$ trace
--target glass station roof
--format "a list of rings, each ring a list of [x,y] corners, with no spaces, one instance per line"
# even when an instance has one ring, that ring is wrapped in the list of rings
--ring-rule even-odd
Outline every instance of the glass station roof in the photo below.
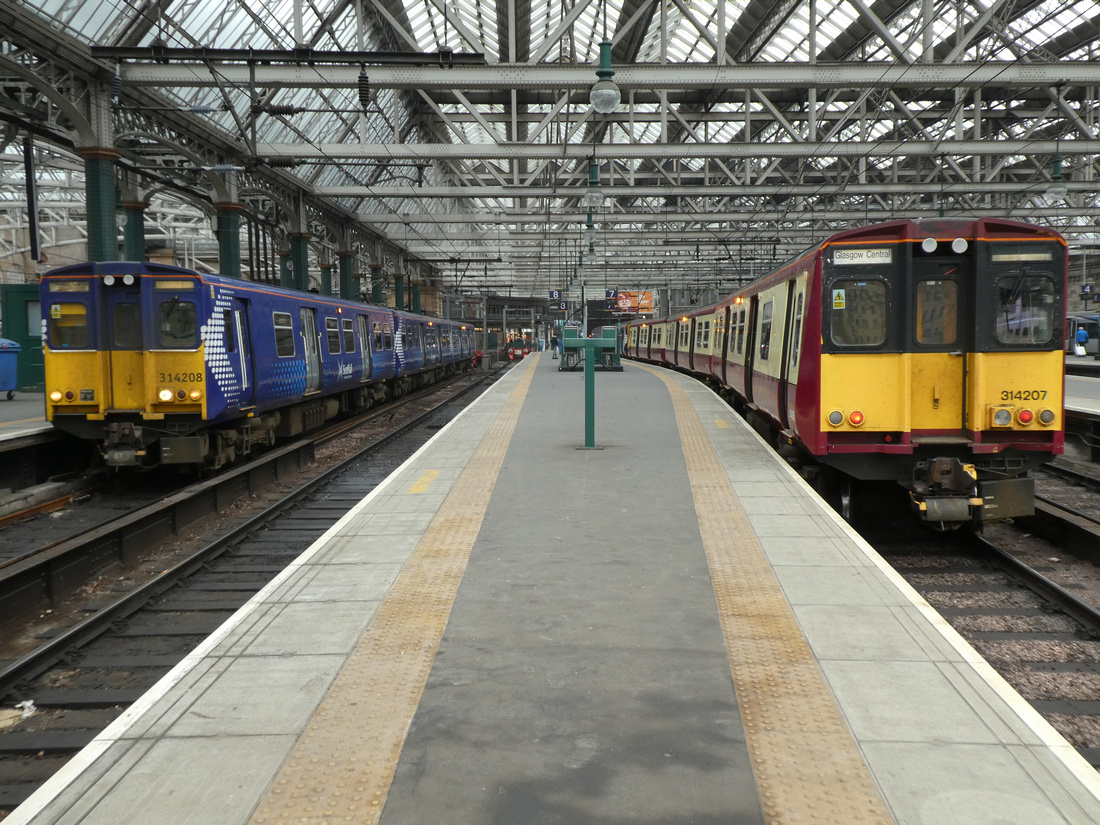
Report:
[[[581,0],[167,0],[153,4],[130,0],[22,0],[20,12],[84,46],[281,50],[307,47],[318,53],[377,52],[483,55],[480,72],[496,83],[419,87],[364,63],[362,73],[384,75],[365,92],[351,84],[264,83],[260,93],[215,61],[197,66],[193,82],[166,83],[155,90],[159,100],[238,149],[242,157],[299,146],[281,166],[310,196],[330,203],[427,265],[445,269],[465,260],[517,285],[539,286],[535,273],[549,261],[577,261],[591,151],[608,198],[595,216],[603,257],[686,272],[711,249],[729,258],[731,245],[762,244],[781,257],[842,226],[905,215],[997,214],[1056,225],[1076,244],[1091,245],[1100,210],[1094,189],[1099,116],[1090,68],[1097,63],[1100,1],[933,0],[928,17],[920,0]],[[550,81],[520,72],[537,67],[582,68],[592,83],[604,37],[612,43],[612,66],[624,88],[622,105],[610,117],[597,116],[572,74]],[[114,129],[147,130],[157,114],[122,97]],[[17,141],[4,143],[0,205],[19,183]],[[7,54],[35,54],[31,38],[19,38],[18,15]],[[1066,66],[1063,81],[1040,71],[1027,83],[1020,68]],[[68,173],[43,184],[62,203]],[[769,71],[800,68],[799,82],[775,81]],[[1066,196],[1047,193],[1055,176],[1069,185]],[[839,80],[811,84],[826,66]],[[439,144],[470,152],[440,155]],[[969,80],[994,66],[986,81]]]

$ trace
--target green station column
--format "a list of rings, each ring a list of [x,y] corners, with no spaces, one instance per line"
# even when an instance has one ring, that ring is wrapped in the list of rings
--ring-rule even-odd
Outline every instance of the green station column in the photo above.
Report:
[[[280,286],[287,289],[294,289],[294,276],[292,270],[292,263],[289,249],[278,250],[279,264]]]
[[[124,260],[138,262],[144,262],[145,256],[144,211],[149,204],[142,201],[125,201],[120,205],[125,216],[124,235]]]
[[[338,251],[338,258],[339,286],[340,297],[349,300],[361,300],[358,281],[353,273],[354,259],[354,253],[349,251]]]
[[[405,302],[404,283],[404,274],[393,274],[394,286],[394,307],[401,310],[406,310]]]
[[[217,211],[217,234],[219,250],[219,262],[220,274],[228,277],[241,278],[240,266],[241,262],[240,243],[240,213],[244,209],[243,205],[236,203],[219,202],[214,204]]]
[[[331,262],[327,262],[319,264],[320,274],[320,294],[324,296],[332,296],[332,278],[333,266]]]
[[[370,264],[371,287],[372,291],[371,303],[378,306],[382,306],[384,298],[383,293],[384,282],[381,264]]]
[[[309,286],[308,269],[308,242],[311,236],[307,233],[298,233],[290,235],[290,253],[293,288],[302,291],[308,291]]]
[[[87,249],[89,261],[98,262],[116,260],[119,256],[116,216],[116,178],[115,161],[121,157],[120,153],[113,149],[102,147],[78,149],[78,153],[84,161],[87,217]]]

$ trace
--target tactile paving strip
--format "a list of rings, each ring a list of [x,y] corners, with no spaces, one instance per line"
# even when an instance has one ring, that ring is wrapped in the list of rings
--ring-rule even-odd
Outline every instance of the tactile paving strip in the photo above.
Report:
[[[765,820],[770,825],[894,823],[891,816],[795,618],[697,414],[682,388],[662,372],[644,367],[662,379],[672,396],[736,693]]]
[[[251,820],[256,825],[271,823],[376,823],[381,813],[407,733],[429,675],[460,582],[533,376],[537,358],[533,358],[429,527],[264,798],[259,803]]]

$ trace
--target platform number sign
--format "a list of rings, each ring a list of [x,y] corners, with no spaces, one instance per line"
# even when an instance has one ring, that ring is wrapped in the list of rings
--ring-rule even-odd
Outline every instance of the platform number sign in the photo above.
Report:
[[[549,300],[552,302],[558,302],[562,300],[563,294],[561,290],[550,290],[549,295]]]
[[[1094,294],[1094,284],[1084,283],[1081,288],[1082,295],[1086,296]]]
[[[618,290],[605,290],[605,300],[618,300]]]
[[[553,308],[559,310],[564,311],[568,309],[568,301],[562,300],[554,303]]]

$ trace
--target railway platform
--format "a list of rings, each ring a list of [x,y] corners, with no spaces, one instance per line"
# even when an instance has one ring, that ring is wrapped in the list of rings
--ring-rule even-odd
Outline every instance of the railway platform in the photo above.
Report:
[[[52,430],[52,426],[45,418],[44,394],[40,392],[35,393],[18,391],[10,401],[0,396],[0,440],[5,441]]]
[[[677,373],[626,363],[624,373],[597,374],[596,449],[584,449],[584,375],[559,371],[546,352],[521,362],[402,466],[5,821],[5,825],[324,823],[651,823],[1070,823],[1100,822],[1100,782],[1095,771],[708,389]]]

